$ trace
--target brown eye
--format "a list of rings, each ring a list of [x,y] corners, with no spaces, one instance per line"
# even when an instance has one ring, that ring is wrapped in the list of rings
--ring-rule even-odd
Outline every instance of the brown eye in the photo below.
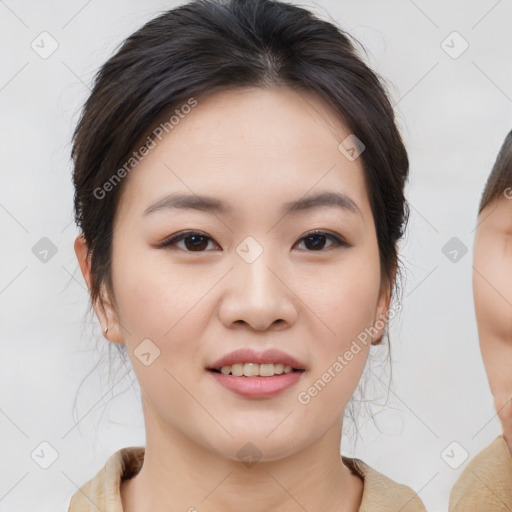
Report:
[[[176,248],[180,248],[188,252],[203,252],[208,246],[208,241],[214,241],[209,237],[199,232],[190,231],[181,233],[162,243],[159,247],[164,247],[173,249]],[[178,243],[184,241],[184,248],[178,246]]]
[[[325,249],[326,240],[330,240],[335,247],[342,246],[349,246],[345,241],[338,237],[332,234],[326,232],[320,231],[316,231],[311,233],[310,233],[300,239],[301,241],[304,240],[305,244],[309,251],[321,251]]]
[[[163,242],[160,247],[172,249],[178,248],[188,252],[205,252],[209,242],[215,242],[210,237],[200,232],[192,231],[186,231],[178,234]],[[309,252],[317,252],[325,250],[326,242],[331,241],[331,246],[338,247],[343,246],[347,247],[351,246],[339,237],[327,232],[319,231],[314,231],[301,238],[300,241],[304,241],[305,246]],[[183,241],[183,246],[177,245]]]

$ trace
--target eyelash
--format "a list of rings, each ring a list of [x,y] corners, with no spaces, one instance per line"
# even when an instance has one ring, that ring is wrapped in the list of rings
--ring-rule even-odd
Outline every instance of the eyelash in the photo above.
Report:
[[[173,250],[177,248],[177,243],[178,243],[185,239],[198,234],[200,237],[209,239],[213,241],[212,238],[198,231],[184,231],[166,240],[158,246],[161,248],[167,248]],[[301,241],[311,236],[318,235],[324,236],[333,242],[334,247],[351,247],[348,243],[340,237],[325,231],[315,230],[308,233],[299,239]],[[321,249],[319,250],[309,250],[306,252],[324,252],[328,249]],[[187,252],[191,253],[198,252],[196,253],[207,252],[205,251],[191,251],[184,249]]]

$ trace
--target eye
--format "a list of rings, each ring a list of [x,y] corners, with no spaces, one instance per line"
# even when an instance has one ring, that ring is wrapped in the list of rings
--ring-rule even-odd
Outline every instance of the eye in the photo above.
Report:
[[[185,231],[178,234],[163,242],[160,247],[173,249],[178,248],[182,249],[188,252],[204,252],[208,245],[208,241],[215,242],[209,236],[197,231]],[[334,247],[338,247],[342,246],[349,247],[350,245],[341,238],[328,232],[317,230],[307,234],[298,241],[304,241],[306,245],[310,250],[308,252],[325,250],[325,241],[329,240]],[[178,246],[180,242],[184,242],[184,246]],[[219,245],[215,243],[217,247]]]
[[[163,242],[159,247],[165,247],[173,249],[177,247],[182,249],[184,247],[178,247],[178,243],[184,241],[185,248],[184,249],[188,252],[204,252],[204,248],[208,246],[208,240],[214,241],[209,237],[201,232],[193,231],[185,231]]]
[[[331,241],[335,247],[344,246],[349,248],[349,244],[339,237],[327,232],[316,230],[306,235],[299,240],[301,241],[305,241],[306,245],[310,247],[314,251],[320,251],[324,249],[326,239]]]

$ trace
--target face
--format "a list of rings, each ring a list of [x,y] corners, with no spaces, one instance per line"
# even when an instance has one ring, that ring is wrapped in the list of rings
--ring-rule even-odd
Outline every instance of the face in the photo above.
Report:
[[[512,262],[512,202],[509,188],[502,197],[493,201],[479,215],[474,245],[473,286],[476,313],[481,350],[496,408],[502,424],[506,438],[512,448],[512,374],[510,370],[512,366],[512,274],[510,270]]]
[[[345,406],[359,381],[372,340],[358,341],[358,337],[386,312],[389,301],[389,286],[382,285],[377,239],[360,157],[351,162],[337,147],[351,133],[322,100],[307,92],[296,92],[288,88],[249,88],[219,91],[202,99],[140,162],[128,177],[115,218],[112,272],[116,309],[108,319],[108,337],[112,342],[125,343],[142,392],[145,415],[169,431],[179,432],[194,442],[235,461],[238,449],[250,440],[262,453],[262,460],[274,460],[300,450],[322,437],[342,417]],[[221,357],[240,349],[250,349],[259,354],[273,348],[293,357],[303,372],[265,378],[263,388],[285,386],[272,393],[244,394],[240,380],[255,382],[262,377],[228,376],[209,371]],[[225,208],[195,208],[160,201],[178,192],[192,197],[205,196],[223,204]],[[339,194],[337,203],[304,202],[323,193]],[[233,389],[221,384],[236,381]],[[241,357],[240,363],[250,362],[250,357]],[[284,384],[267,384],[274,378]],[[296,208],[288,204],[302,200]]]

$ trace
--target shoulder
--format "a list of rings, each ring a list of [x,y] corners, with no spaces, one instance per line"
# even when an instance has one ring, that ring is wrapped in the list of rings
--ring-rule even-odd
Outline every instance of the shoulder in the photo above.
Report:
[[[396,482],[377,471],[359,459],[355,459],[342,456],[343,461],[352,471],[360,476],[364,482],[363,496],[359,512],[396,512],[398,509],[401,512],[426,512],[425,506],[419,497],[410,487]]]
[[[99,470],[95,476],[81,487],[71,498],[68,512],[89,512],[92,503],[101,510],[107,510],[107,504],[117,506],[114,510],[120,510],[121,503],[120,486],[121,480],[134,476],[140,469],[143,463],[145,448],[138,446],[122,448],[110,456],[104,466]]]
[[[144,447],[128,447],[119,450],[112,455],[94,477],[82,486],[71,498],[68,512],[89,512],[91,502],[102,510],[106,510],[107,505],[116,506],[121,510],[120,484],[121,480],[134,476],[142,466],[144,458]],[[363,479],[364,485],[360,512],[394,512],[398,509],[402,512],[426,512],[424,505],[415,492],[407,486],[397,483],[372,468],[361,460],[341,456],[342,460],[352,471]]]
[[[485,510],[491,512],[512,509],[512,457],[504,438],[501,434],[492,443],[480,452],[471,460],[462,473],[453,488],[450,497],[450,512]]]

